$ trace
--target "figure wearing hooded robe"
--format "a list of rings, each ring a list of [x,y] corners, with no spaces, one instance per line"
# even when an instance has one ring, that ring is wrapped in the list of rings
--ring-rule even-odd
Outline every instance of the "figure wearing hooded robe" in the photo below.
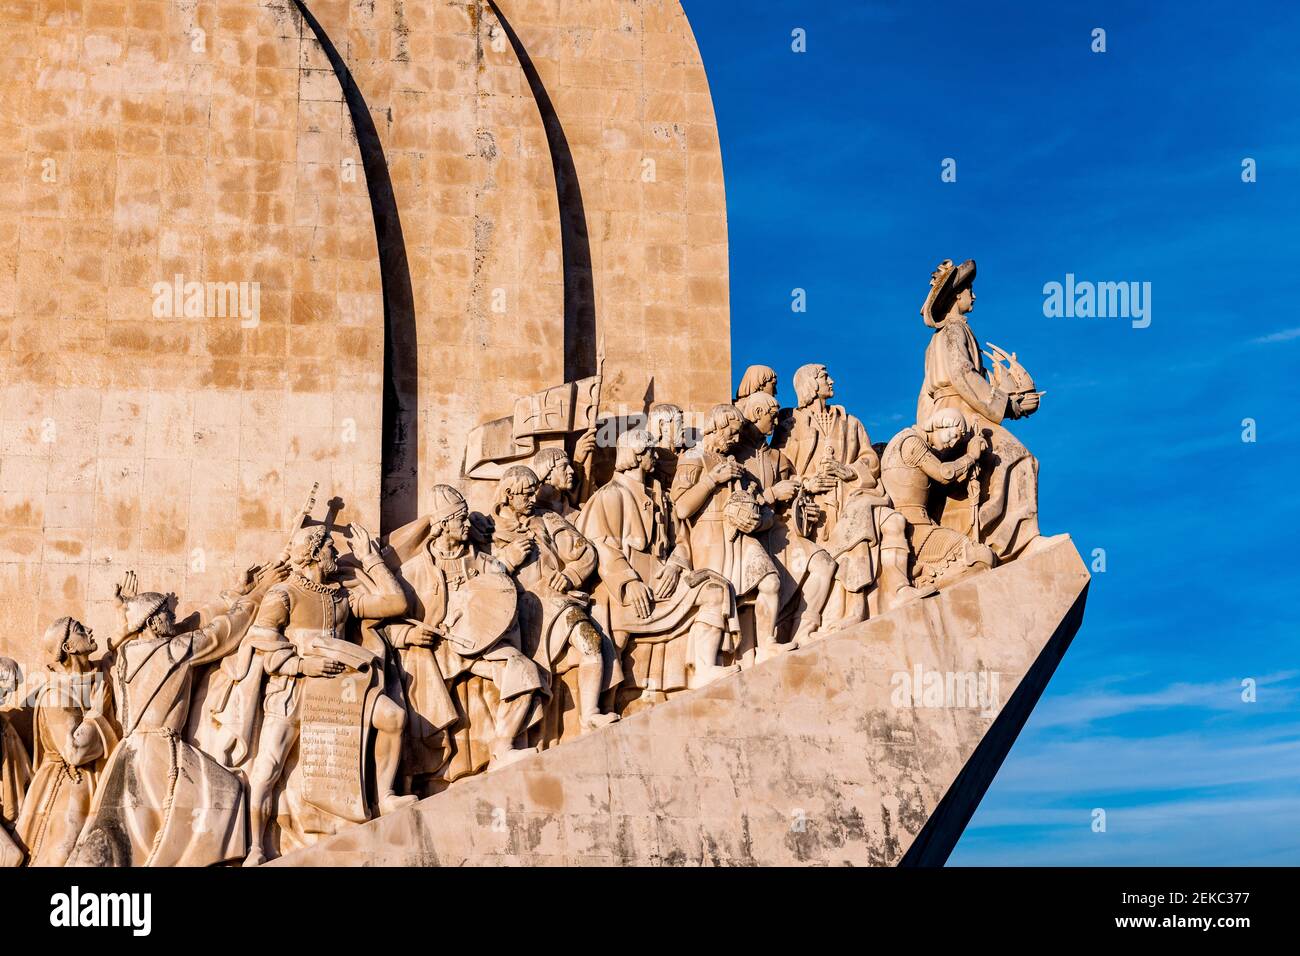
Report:
[[[20,737],[4,714],[0,712],[0,867],[16,867],[21,865],[26,855],[22,842],[14,835],[12,828],[19,816],[31,778],[31,763]],[[4,704],[22,683],[21,671],[16,663],[8,658],[0,657],[0,705]]]
[[[65,616],[52,624],[43,635],[42,648],[49,662],[45,683],[36,694],[33,712],[33,763],[35,771],[16,829],[29,853],[29,866],[59,867],[65,865],[90,814],[96,789],[119,737],[109,716],[112,712],[111,692],[103,670],[88,660],[97,648],[91,631],[79,622]]]
[[[918,400],[917,422],[927,422],[937,409],[959,409],[974,431],[984,437],[989,447],[981,460],[977,499],[973,502],[964,487],[939,488],[930,508],[938,523],[989,546],[1001,563],[1024,553],[1040,537],[1037,512],[1037,461],[1003,425],[1004,420],[1027,417],[1039,409],[1039,393],[1012,354],[1009,375],[999,362],[992,380],[983,363],[977,339],[966,318],[976,302],[973,285],[977,269],[973,259],[954,267],[951,260],[944,260],[932,275],[929,292],[921,310],[925,322],[934,332],[925,352],[925,373]]]

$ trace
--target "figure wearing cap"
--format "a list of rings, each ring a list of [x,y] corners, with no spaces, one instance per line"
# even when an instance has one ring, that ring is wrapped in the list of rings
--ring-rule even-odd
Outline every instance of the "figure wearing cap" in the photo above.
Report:
[[[12,832],[11,827],[19,816],[31,778],[31,764],[25,748],[17,732],[4,714],[0,712],[0,867],[16,867],[21,865],[26,854],[22,843]],[[0,705],[4,705],[22,683],[22,674],[16,662],[6,657],[0,657]]]
[[[234,652],[251,623],[258,601],[282,574],[282,567],[265,566],[252,570],[244,593],[230,595],[229,608],[198,629],[177,633],[171,595],[154,592],[136,593],[133,573],[116,590],[119,636],[109,644],[114,656],[110,672],[122,739],[112,752],[100,778],[89,817],[69,860],[69,866],[207,866],[243,858],[247,849],[243,781],[185,738],[195,670]]]
[[[583,467],[580,475],[573,462],[562,447],[542,448],[533,458],[531,467],[538,480],[537,507],[542,510],[551,512],[563,518],[570,518],[590,495],[589,468]],[[580,443],[589,440],[594,446],[595,434],[591,431],[580,438]]]
[[[977,268],[973,259],[955,266],[946,258],[934,271],[921,313],[926,325],[934,330],[925,352],[925,372],[917,407],[917,423],[926,423],[938,409],[956,409],[965,417],[973,431],[983,436],[990,447],[979,469],[978,501],[972,501],[964,488],[949,487],[934,505],[934,517],[941,524],[990,547],[999,561],[1011,560],[1035,544],[1040,535],[1037,514],[1037,460],[1001,423],[1031,415],[1039,408],[1040,393],[1016,358],[991,345],[990,350],[1009,365],[997,361],[992,377],[984,366],[978,341],[967,320],[976,300],[973,285]]]
[[[402,650],[406,673],[414,675],[417,662],[435,663],[450,692],[450,714],[440,696],[435,707],[421,714],[432,728],[446,728],[449,737],[439,757],[429,755],[403,772],[424,779],[422,789],[437,790],[463,776],[498,768],[537,751],[527,743],[527,731],[542,719],[542,704],[549,693],[548,674],[523,652],[517,618],[518,592],[509,572],[523,562],[527,549],[519,542],[502,549],[499,560],[472,547],[469,508],[463,496],[449,485],[435,485],[430,492],[434,508],[419,520],[423,538],[403,534],[400,550],[395,547],[405,599],[404,615],[383,628],[391,645]],[[435,672],[426,670],[426,684]]]
[[[30,866],[64,866],[89,816],[97,786],[119,737],[111,721],[111,695],[104,671],[89,660],[98,648],[92,631],[77,620],[64,616],[49,626],[42,639],[42,649],[48,662],[45,683],[36,694],[33,713],[33,762],[35,772],[16,828],[28,851]]]

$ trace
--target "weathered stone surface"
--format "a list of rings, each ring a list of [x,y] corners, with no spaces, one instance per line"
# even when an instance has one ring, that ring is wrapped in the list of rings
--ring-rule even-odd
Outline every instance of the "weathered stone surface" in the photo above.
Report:
[[[275,555],[311,481],[319,480],[348,506],[340,517],[378,524],[384,319],[373,222],[357,145],[334,71],[289,1],[20,3],[5,6],[0,52],[0,324],[0,611],[6,620],[0,651],[34,662],[40,631],[66,613],[108,633],[114,585],[129,566],[153,586],[202,603],[226,585],[237,564]],[[247,291],[248,316],[203,297],[201,310],[158,300],[179,274],[183,282],[232,284]]]
[[[92,4],[23,2],[6,6],[0,52],[0,284],[0,564],[0,652],[31,661],[41,629],[65,613],[107,632],[114,584],[130,566],[151,586],[199,604],[228,584],[231,572],[277,553],[306,490],[316,480],[345,503],[338,520],[393,527],[424,509],[435,481],[459,482],[466,433],[478,423],[510,412],[515,397],[593,370],[597,334],[607,337],[607,402],[639,405],[648,392],[698,409],[725,396],[730,378],[726,222],[720,150],[704,68],[679,0],[500,0],[316,0],[304,4],[329,42],[326,47],[293,0],[106,0]],[[155,285],[183,281],[257,285],[260,298],[256,325],[231,315],[154,315]],[[384,481],[385,329],[393,382],[411,417],[386,428],[387,441],[419,465],[394,509]],[[375,204],[400,220],[376,227]],[[344,95],[342,63],[361,100]]]
[[[286,865],[630,864],[634,865],[937,864],[945,860],[1079,626],[1090,577],[1071,542],[1064,537],[1010,565],[966,579],[927,598],[501,770],[466,781],[413,807],[337,835],[281,860]],[[927,674],[939,674],[940,693],[949,674],[954,689],[938,702],[926,698]],[[984,701],[963,698],[965,675],[984,689]],[[920,674],[917,707],[903,697]]]

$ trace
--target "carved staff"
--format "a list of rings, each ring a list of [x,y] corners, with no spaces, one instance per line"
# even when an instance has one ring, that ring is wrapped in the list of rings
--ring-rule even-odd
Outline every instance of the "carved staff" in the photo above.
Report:
[[[318,481],[313,484],[305,502],[298,514],[297,518],[291,525],[285,547],[281,553],[281,563],[287,562],[294,534],[302,528],[314,509],[316,501],[316,497],[319,487]]]
[[[605,339],[603,333],[598,341],[596,381],[593,391],[594,402],[591,425],[594,429],[599,413],[602,400],[603,384],[603,375],[606,355],[605,350]]]

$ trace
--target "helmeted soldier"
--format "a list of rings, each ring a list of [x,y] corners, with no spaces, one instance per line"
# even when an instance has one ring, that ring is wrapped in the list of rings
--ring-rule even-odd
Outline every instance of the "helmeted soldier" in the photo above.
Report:
[[[542,703],[549,694],[548,674],[522,651],[517,616],[517,588],[509,573],[526,559],[529,548],[521,542],[504,546],[496,558],[471,547],[469,510],[463,495],[448,485],[435,485],[430,492],[434,508],[422,519],[427,537],[397,552],[406,606],[401,618],[384,626],[392,645],[413,652],[430,649],[440,674],[448,683],[456,719],[446,726],[451,737],[442,766],[418,768],[442,785],[485,769],[496,769],[536,751],[526,741],[526,731],[542,719]],[[441,717],[432,717],[433,724],[445,724]]]
[[[547,447],[534,454],[531,467],[539,482],[537,498],[538,509],[550,511],[564,518],[571,518],[592,491],[585,469],[580,476],[566,451],[559,447]],[[584,435],[580,441],[585,441],[588,436]],[[594,443],[594,432],[590,436]]]

